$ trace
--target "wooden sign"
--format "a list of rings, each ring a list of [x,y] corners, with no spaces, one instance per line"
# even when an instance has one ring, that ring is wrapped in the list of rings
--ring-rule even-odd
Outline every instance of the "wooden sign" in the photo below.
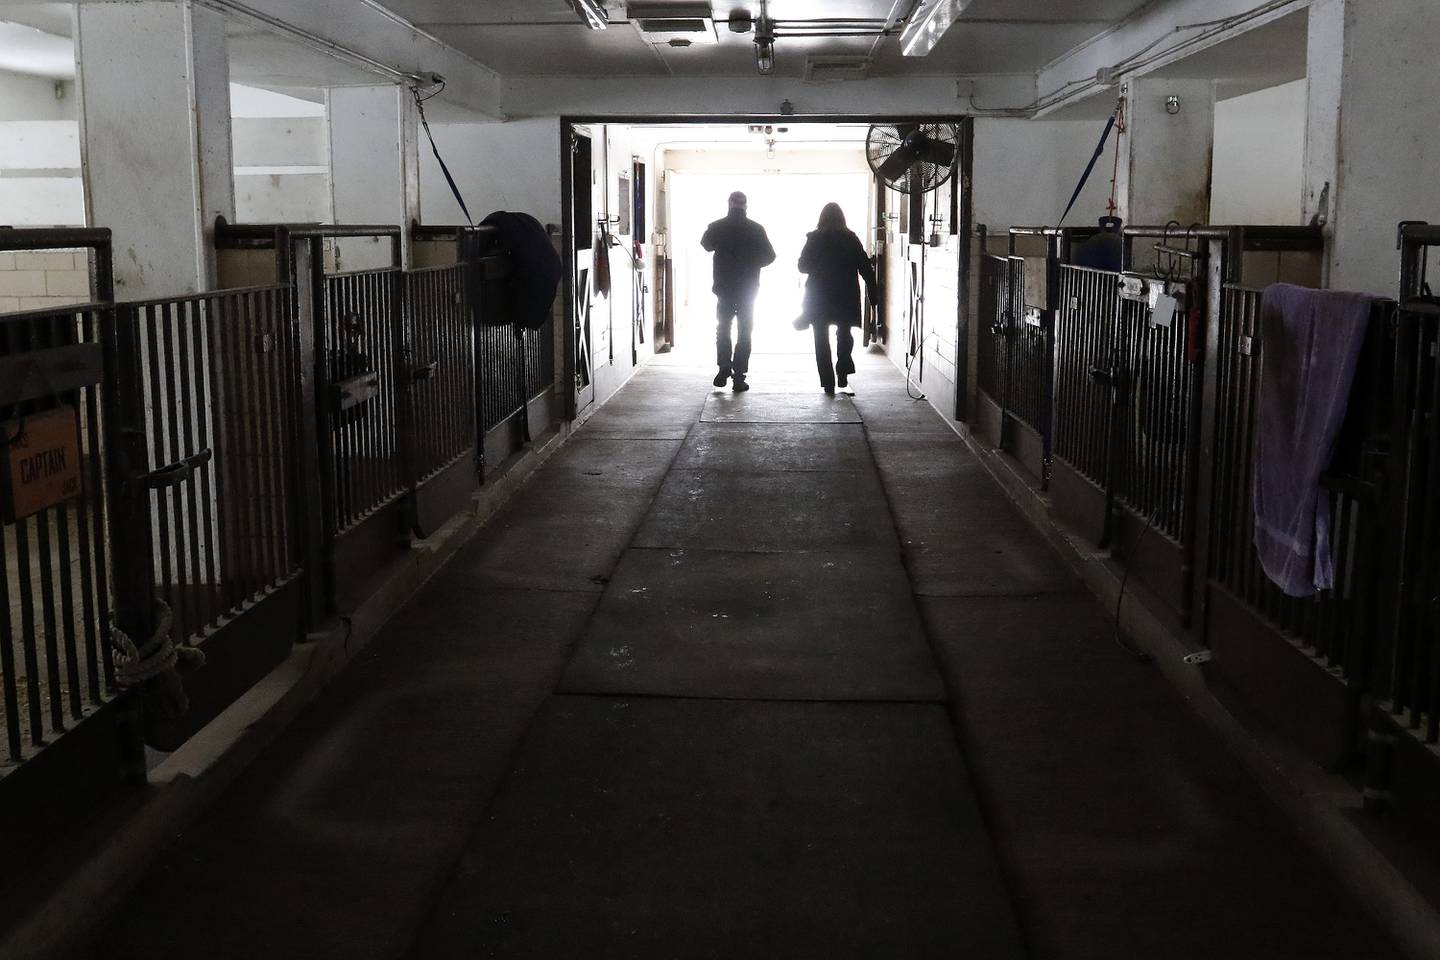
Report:
[[[3,448],[3,469],[0,473],[0,506],[6,522],[14,522],[79,496],[81,492],[80,446],[76,415],[73,407],[66,406],[0,424],[0,440],[10,441]]]

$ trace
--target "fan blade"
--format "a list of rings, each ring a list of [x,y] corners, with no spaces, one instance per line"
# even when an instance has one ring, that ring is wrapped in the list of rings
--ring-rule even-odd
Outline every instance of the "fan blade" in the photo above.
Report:
[[[877,172],[885,179],[891,181],[896,180],[921,158],[921,150],[924,142],[917,142],[915,135],[908,136],[904,143],[882,163]]]
[[[954,164],[957,152],[955,145],[943,141],[926,138],[921,154],[921,159],[943,168],[948,168]]]

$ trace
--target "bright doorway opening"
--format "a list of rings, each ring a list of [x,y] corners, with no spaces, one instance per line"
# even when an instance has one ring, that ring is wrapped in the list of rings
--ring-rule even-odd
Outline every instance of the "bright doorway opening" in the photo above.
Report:
[[[725,215],[728,195],[737,190],[747,193],[749,217],[764,226],[777,255],[776,262],[762,272],[760,291],[755,304],[754,350],[758,353],[805,353],[813,350],[810,334],[796,331],[791,323],[800,313],[805,279],[796,266],[808,232],[814,229],[822,206],[834,201],[844,210],[849,227],[863,240],[871,235],[871,178],[863,172],[746,172],[670,171],[671,254],[675,289],[675,350],[707,356],[713,351],[716,303],[712,290],[712,257],[699,244],[707,224]]]

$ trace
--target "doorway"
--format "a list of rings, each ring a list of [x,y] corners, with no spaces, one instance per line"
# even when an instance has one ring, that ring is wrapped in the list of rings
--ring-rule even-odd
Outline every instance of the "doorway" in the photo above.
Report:
[[[870,221],[870,175],[858,169],[853,172],[823,173],[672,171],[670,185],[671,258],[674,281],[675,351],[707,359],[713,348],[715,300],[711,288],[712,257],[699,244],[707,224],[725,215],[729,193],[737,190],[747,194],[749,217],[764,226],[777,255],[775,263],[763,271],[755,312],[754,347],[755,353],[805,353],[812,349],[810,335],[794,330],[791,321],[800,314],[805,277],[796,268],[808,232],[814,229],[821,208],[828,202],[839,203],[850,227],[863,240],[872,233]]]
[[[714,364],[714,299],[711,287],[711,256],[698,245],[707,224],[725,215],[727,195],[738,189],[748,194],[750,215],[766,228],[778,258],[763,274],[756,312],[754,357],[800,371],[812,366],[813,339],[791,326],[801,309],[804,279],[795,264],[825,202],[839,203],[849,226],[876,260],[883,290],[886,246],[905,242],[894,233],[889,212],[866,155],[866,140],[873,123],[914,123],[915,118],[775,117],[705,118],[561,117],[565,169],[561,180],[566,242],[567,373],[575,378],[572,412],[601,405],[656,353],[669,353],[666,363],[708,367]],[[967,237],[960,237],[957,264],[966,263]],[[963,310],[957,308],[956,330],[964,329]],[[886,338],[867,327],[866,337]]]

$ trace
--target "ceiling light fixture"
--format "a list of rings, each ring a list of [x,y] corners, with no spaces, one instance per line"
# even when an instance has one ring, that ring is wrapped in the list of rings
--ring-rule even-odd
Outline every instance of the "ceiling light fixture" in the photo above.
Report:
[[[758,73],[762,75],[769,75],[773,73],[775,62],[775,34],[773,22],[768,15],[767,4],[762,3],[760,15],[754,26],[755,32],[754,43]]]
[[[923,0],[903,29],[901,36],[902,55],[909,57],[922,57],[928,55],[939,42],[941,38],[972,0]]]
[[[567,0],[568,4],[589,28],[593,30],[603,30],[607,28],[609,23],[609,15],[601,0]]]
[[[773,73],[775,64],[774,45],[774,39],[757,39],[755,43],[756,61],[758,72],[762,75],[769,75]]]

